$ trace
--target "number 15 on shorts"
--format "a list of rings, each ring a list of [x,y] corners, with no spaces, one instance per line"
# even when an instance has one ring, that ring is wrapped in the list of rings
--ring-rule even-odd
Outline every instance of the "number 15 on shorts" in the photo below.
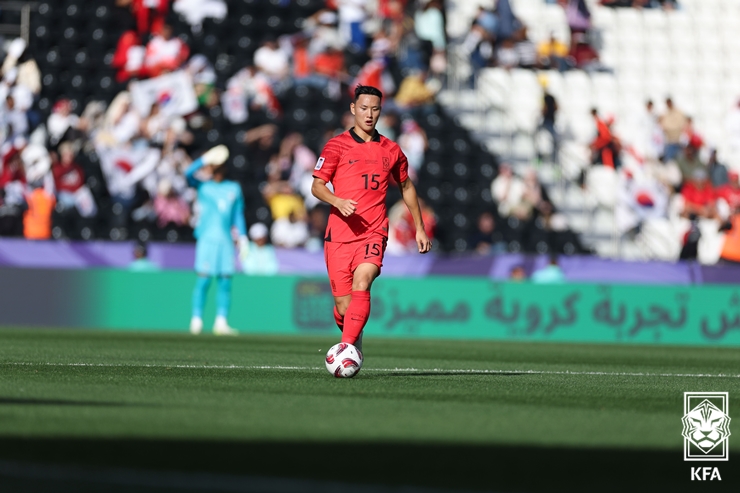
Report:
[[[365,255],[365,259],[376,257],[380,256],[382,251],[381,249],[381,245],[377,243],[373,243],[371,244],[369,243],[364,245]]]

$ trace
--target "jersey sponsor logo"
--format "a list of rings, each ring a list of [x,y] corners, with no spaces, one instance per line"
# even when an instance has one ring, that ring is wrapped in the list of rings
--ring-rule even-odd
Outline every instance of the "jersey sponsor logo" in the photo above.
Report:
[[[322,167],[325,161],[325,159],[324,157],[320,157],[317,162],[315,166],[315,170],[320,170]]]
[[[390,160],[388,157],[384,157],[382,158],[383,164],[383,169],[384,171],[388,171],[390,168]]]

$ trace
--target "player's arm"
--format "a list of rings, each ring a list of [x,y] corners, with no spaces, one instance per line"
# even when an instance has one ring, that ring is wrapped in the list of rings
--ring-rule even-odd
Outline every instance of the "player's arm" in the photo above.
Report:
[[[219,145],[210,149],[192,163],[185,172],[186,179],[189,185],[196,188],[200,186],[204,181],[198,179],[195,175],[202,167],[207,165],[220,166],[229,158],[229,151],[227,147],[223,145]]]
[[[192,187],[197,188],[204,182],[195,176],[196,174],[205,164],[202,157],[200,157],[191,163],[191,165],[185,170],[185,175],[188,185]]]
[[[238,239],[239,255],[242,261],[248,256],[249,250],[249,243],[247,235],[246,224],[244,212],[244,198],[240,189],[234,203],[232,222],[237,231]]]
[[[416,190],[414,185],[410,179],[408,178],[398,185],[402,195],[403,200],[410,212],[414,221],[416,232],[416,240],[419,252],[423,254],[430,251],[432,245],[426,233]]]
[[[343,199],[336,196],[326,185],[326,181],[318,177],[314,176],[314,178],[311,189],[312,194],[318,199],[331,205],[337,208],[343,216],[347,217],[355,213],[357,202],[350,199]]]

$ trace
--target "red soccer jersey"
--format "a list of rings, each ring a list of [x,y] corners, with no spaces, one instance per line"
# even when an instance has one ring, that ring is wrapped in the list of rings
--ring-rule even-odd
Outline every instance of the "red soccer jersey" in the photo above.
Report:
[[[326,241],[344,243],[359,240],[375,233],[388,237],[388,220],[385,200],[390,176],[398,183],[404,182],[408,177],[408,165],[407,158],[396,143],[376,133],[371,142],[365,142],[351,129],[328,141],[319,158],[312,176],[333,184],[335,196],[357,201],[356,210],[350,217],[344,217],[337,208],[332,206],[326,232]]]

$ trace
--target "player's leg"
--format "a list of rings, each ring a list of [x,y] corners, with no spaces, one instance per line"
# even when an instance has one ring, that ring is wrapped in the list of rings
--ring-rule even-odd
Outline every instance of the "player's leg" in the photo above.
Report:
[[[194,287],[192,295],[192,313],[190,325],[190,332],[195,335],[200,334],[202,330],[203,324],[202,316],[208,289],[210,285],[210,277],[199,274]]]
[[[212,255],[212,249],[210,243],[203,241],[196,242],[195,269],[198,275],[192,294],[192,312],[190,326],[190,332],[195,335],[200,334],[203,326],[203,320],[202,318],[207,294],[210,284],[210,277],[212,273],[213,264],[211,259]]]
[[[352,293],[350,303],[346,311],[342,342],[349,342],[362,351],[362,335],[371,310],[371,300],[370,291],[373,281],[379,276],[388,239],[380,235],[374,235],[355,247],[353,256]]]
[[[344,324],[344,317],[351,298],[352,283],[351,264],[354,251],[345,244],[338,243],[326,242],[324,247],[325,259],[332,292],[335,300],[335,305],[333,309],[333,315],[338,328],[343,332]]]
[[[229,241],[219,244],[218,261],[217,296],[216,300],[217,312],[213,328],[214,335],[237,335],[237,331],[230,327],[228,323],[228,318],[231,302],[232,276],[234,272],[234,263],[235,253],[233,244]]]
[[[380,270],[377,265],[370,263],[363,263],[358,265],[354,272],[351,299],[346,311],[342,342],[347,342],[355,346],[368,320],[371,306],[370,289],[374,280],[379,275]]]

